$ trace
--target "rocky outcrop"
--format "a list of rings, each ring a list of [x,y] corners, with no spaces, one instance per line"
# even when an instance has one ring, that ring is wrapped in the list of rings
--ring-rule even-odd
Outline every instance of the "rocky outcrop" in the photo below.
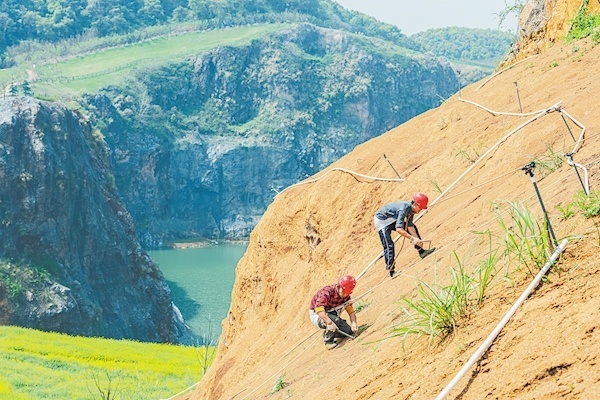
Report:
[[[108,150],[103,139],[82,116],[62,106],[37,101],[30,98],[14,97],[0,100],[0,306],[3,315],[0,322],[46,330],[58,331],[70,334],[136,339],[146,341],[175,342],[175,316],[170,291],[158,267],[142,249],[137,241],[133,220],[121,203],[115,188],[113,173],[108,162]]]
[[[592,14],[600,12],[600,2],[596,0],[558,0],[554,1],[538,0],[529,0],[526,4],[519,17],[519,38],[513,51],[502,65],[504,67],[526,58],[540,53],[552,46],[567,35],[572,25],[573,20],[579,11],[586,11]]]
[[[201,236],[218,239],[247,237],[278,191],[317,172],[364,142],[437,105],[459,89],[455,73],[447,62],[377,39],[301,24],[244,46],[216,48],[181,63],[165,66],[139,76],[136,82],[127,88],[112,88],[87,99],[97,119],[107,122],[102,129],[111,148],[119,191],[136,221],[144,246],[161,246],[163,239]],[[414,132],[417,140],[425,132]]]

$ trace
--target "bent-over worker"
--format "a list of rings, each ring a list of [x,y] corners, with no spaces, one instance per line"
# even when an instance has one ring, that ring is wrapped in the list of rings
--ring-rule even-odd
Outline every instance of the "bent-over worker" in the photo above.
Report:
[[[309,317],[312,323],[317,327],[325,330],[323,334],[325,346],[329,349],[336,347],[345,338],[357,333],[358,328],[357,323],[356,314],[352,305],[350,296],[356,285],[356,281],[354,277],[350,275],[344,275],[339,279],[338,283],[329,285],[322,288],[314,295],[310,303]],[[350,325],[343,319],[339,316],[344,308],[349,316],[351,324]]]
[[[427,209],[428,205],[428,198],[424,193],[420,192],[413,195],[412,201],[399,201],[390,203],[383,206],[377,211],[374,217],[374,223],[379,235],[383,248],[383,252],[386,264],[386,269],[393,278],[395,270],[395,249],[394,242],[391,237],[391,233],[394,229],[402,236],[410,240],[422,259],[435,251],[435,248],[423,249],[423,242],[416,226],[413,222],[413,217],[420,212]]]

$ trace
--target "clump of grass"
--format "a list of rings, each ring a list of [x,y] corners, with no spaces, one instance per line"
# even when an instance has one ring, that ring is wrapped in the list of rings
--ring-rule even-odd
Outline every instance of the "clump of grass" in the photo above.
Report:
[[[555,207],[559,212],[563,221],[568,219],[572,217],[576,214],[575,206],[574,203],[569,203],[564,207],[560,207],[562,206],[556,205]]]
[[[441,194],[443,191],[440,185],[435,181],[431,181],[432,184],[437,192]]]
[[[600,190],[593,190],[588,196],[580,189],[574,196],[573,206],[580,210],[585,218],[591,218],[600,215]]]
[[[532,157],[532,161],[536,164],[535,165],[538,169],[538,175],[540,180],[551,174],[553,172],[559,169],[563,165],[564,159],[561,154],[555,152],[552,147],[547,147],[547,152],[539,157]]]
[[[455,330],[457,320],[466,314],[469,301],[469,294],[472,290],[473,278],[464,271],[464,266],[457,254],[453,253],[458,263],[458,268],[451,268],[452,282],[447,286],[430,285],[422,281],[417,284],[417,299],[402,298],[406,320],[391,330],[392,337],[399,336],[404,340],[410,335],[428,335],[430,344],[437,338],[444,339]]]
[[[547,229],[539,224],[533,217],[531,213],[523,204],[508,202],[510,220],[506,222],[498,205],[496,203],[495,208],[497,215],[497,219],[503,232],[503,255],[508,261],[509,265],[515,265],[520,269],[523,265],[527,273],[534,276],[544,264],[550,253],[551,243]]]
[[[287,386],[287,384],[284,379],[284,376],[279,376],[277,379],[275,384],[272,389],[271,393],[275,393],[278,392]]]
[[[489,251],[487,257],[479,263],[475,269],[473,276],[474,278],[473,292],[474,296],[474,300],[478,306],[482,305],[487,295],[487,293],[493,282],[497,274],[497,265],[500,259],[500,249],[497,247],[494,248],[491,232],[489,231],[484,233],[488,236],[489,242]]]
[[[358,313],[363,310],[370,305],[370,302],[366,299],[361,299],[354,304],[354,309],[356,313]]]
[[[455,148],[455,154],[453,154],[455,158],[459,157],[467,161],[468,163],[473,164],[480,158],[481,154],[483,154],[483,148],[478,149],[466,148],[468,149],[459,148]]]

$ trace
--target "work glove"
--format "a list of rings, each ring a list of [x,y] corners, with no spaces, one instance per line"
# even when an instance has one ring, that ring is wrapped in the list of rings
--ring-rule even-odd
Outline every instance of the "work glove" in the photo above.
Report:
[[[357,323],[356,322],[352,322],[351,324],[351,328],[354,334],[356,334],[358,329]]]
[[[411,236],[411,237],[410,241],[412,245],[416,245],[422,243],[421,239],[417,238],[418,237]]]
[[[337,331],[338,328],[335,323],[331,322],[331,323],[326,325],[326,330],[333,332]]]

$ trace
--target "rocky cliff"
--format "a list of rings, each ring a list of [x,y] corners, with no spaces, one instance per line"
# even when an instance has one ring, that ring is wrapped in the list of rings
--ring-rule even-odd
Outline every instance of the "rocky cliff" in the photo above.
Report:
[[[176,64],[161,67],[138,75],[128,88],[111,88],[87,99],[95,119],[106,123],[101,128],[112,151],[117,186],[138,226],[141,239],[148,246],[160,245],[165,238],[205,237],[216,238],[246,238],[277,192],[290,185],[315,173],[350,151],[357,145],[439,104],[458,89],[458,81],[450,65],[432,56],[416,52],[379,39],[301,24],[245,46],[218,48]],[[427,132],[415,132],[416,141]]]
[[[79,114],[59,105],[37,101],[30,98],[12,97],[0,101],[0,323],[17,325],[78,335],[136,339],[146,341],[171,342],[176,340],[175,316],[170,291],[158,267],[141,248],[136,238],[133,220],[118,197],[108,157],[108,149],[101,135]]]
[[[577,14],[583,12],[594,14],[600,12],[600,2],[596,0],[559,0],[555,1],[539,0],[528,0],[525,5],[519,17],[519,25],[518,40],[513,51],[502,65],[507,66],[531,56],[538,54],[562,41],[569,31]]]

